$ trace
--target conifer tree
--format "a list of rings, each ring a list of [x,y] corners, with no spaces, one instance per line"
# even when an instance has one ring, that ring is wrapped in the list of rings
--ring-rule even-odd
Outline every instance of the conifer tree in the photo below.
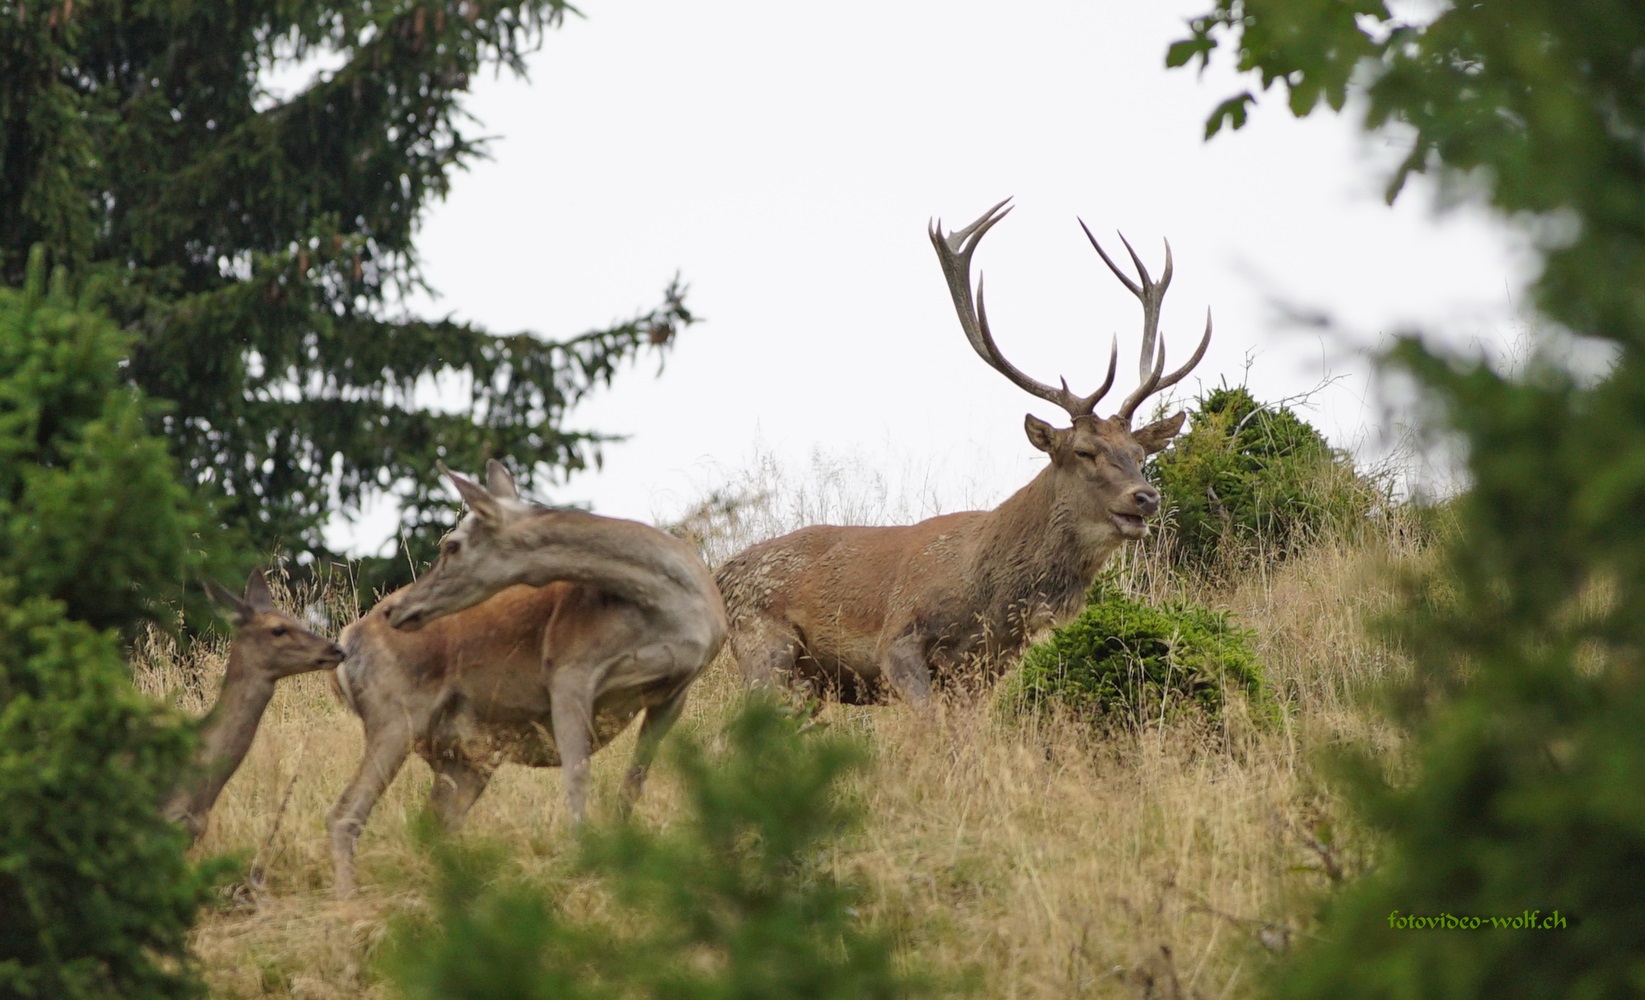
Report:
[[[567,408],[647,346],[664,349],[691,319],[678,284],[669,284],[658,307],[618,326],[551,343],[533,332],[495,334],[455,318],[430,319],[396,313],[402,292],[422,286],[415,238],[420,218],[449,188],[453,174],[486,152],[461,104],[473,75],[493,66],[523,73],[525,56],[569,10],[561,0],[131,0],[121,3],[0,0],[0,281],[20,283],[29,247],[39,243],[83,280],[105,279],[108,309],[134,339],[124,377],[170,407],[155,425],[169,440],[185,482],[217,490],[221,516],[248,529],[258,546],[324,551],[319,527],[337,508],[350,512],[373,493],[397,492],[408,528],[447,513],[430,471],[439,456],[468,466],[494,455],[546,471],[578,468],[596,455],[601,435],[560,426]],[[267,73],[318,58],[337,66],[288,99],[277,99],[263,88]],[[416,390],[438,374],[472,387],[467,405],[449,411],[429,407]]]

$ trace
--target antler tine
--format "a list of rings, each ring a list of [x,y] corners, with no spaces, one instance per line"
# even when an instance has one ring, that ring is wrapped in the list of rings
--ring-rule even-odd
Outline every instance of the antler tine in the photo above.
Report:
[[[1187,363],[1166,377],[1161,377],[1165,361],[1165,345],[1157,333],[1162,302],[1174,274],[1174,262],[1169,240],[1164,240],[1165,262],[1158,282],[1152,279],[1140,257],[1122,234],[1118,235],[1137,270],[1140,284],[1123,272],[1102,248],[1084,222],[1080,220],[1081,227],[1093,247],[1110,270],[1139,300],[1143,307],[1143,336],[1139,360],[1139,385],[1121,406],[1116,416],[1129,423],[1139,405],[1149,396],[1175,384],[1188,374],[1202,358],[1207,348],[1211,334],[1211,317],[1208,309],[1206,330],[1197,348]]]
[[[1125,238],[1122,232],[1116,231],[1138,271],[1142,279],[1142,283],[1145,288],[1151,288],[1153,284],[1146,268],[1140,257]],[[1166,257],[1162,274],[1158,284],[1160,290],[1158,294],[1162,297],[1171,281],[1174,270],[1171,249],[1168,239],[1163,239]],[[1092,235],[1087,231],[1088,238]],[[1111,261],[1109,267],[1113,267]]]
[[[967,226],[950,234],[945,241],[953,252],[961,255],[964,262],[968,265],[972,254],[986,232],[1013,210],[1014,206],[1009,205],[1011,198],[1007,197],[988,209],[984,214]],[[939,238],[941,219],[932,221],[929,232],[934,239]]]
[[[1137,407],[1149,396],[1175,385],[1191,371],[1205,355],[1212,333],[1212,314],[1208,307],[1205,331],[1195,351],[1185,364],[1167,376],[1160,377],[1164,361],[1164,345],[1161,341],[1156,363],[1151,374],[1123,404],[1116,415],[1122,418],[1129,424]]]
[[[1113,384],[1117,368],[1117,354],[1118,348],[1116,335],[1111,341],[1110,359],[1104,380],[1094,392],[1084,397],[1077,397],[1077,404],[1080,408],[1081,413],[1090,414],[1094,413],[1096,404],[1104,397]],[[1072,396],[1067,387],[1066,380],[1062,380],[1062,390]]]
[[[1076,396],[1068,389],[1064,380],[1060,389],[1033,379],[1011,364],[997,348],[987,321],[982,279],[979,274],[974,301],[971,289],[969,273],[971,258],[983,235],[1012,209],[1007,198],[996,204],[970,225],[943,236],[940,220],[933,220],[928,226],[928,234],[935,249],[949,286],[951,297],[967,340],[983,360],[1020,388],[1065,410],[1071,418],[1093,413],[1097,401],[1108,388],[1108,382],[1096,394],[1086,397]],[[1109,384],[1114,375],[1110,365]]]
[[[1140,285],[1123,272],[1106,253],[1081,218],[1079,222],[1088,240],[1111,271],[1140,301],[1144,310],[1143,336],[1139,358],[1139,380],[1146,381],[1150,376],[1150,362],[1155,358],[1158,324],[1161,305],[1174,271],[1169,241],[1165,240],[1166,260],[1160,281],[1153,281],[1140,257],[1122,234],[1118,234],[1140,276]]]
[[[1116,413],[1129,424],[1137,406],[1158,387],[1165,360],[1165,345],[1161,340],[1154,353],[1154,360],[1151,368],[1146,367],[1146,359],[1144,363],[1144,369],[1140,375],[1138,387],[1129,395]]]
[[[1100,245],[1081,218],[1076,217],[1088,240],[1111,271],[1133,294],[1140,298],[1144,295],[1143,289],[1136,284],[1130,277],[1117,266]],[[1137,264],[1139,271],[1147,281],[1147,273],[1133,251],[1132,258]],[[1131,249],[1127,242],[1127,250]],[[1125,238],[1121,237],[1123,243]]]

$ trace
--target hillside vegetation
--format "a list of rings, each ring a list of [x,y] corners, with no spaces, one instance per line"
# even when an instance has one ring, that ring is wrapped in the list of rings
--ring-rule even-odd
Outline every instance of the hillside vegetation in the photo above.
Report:
[[[825,860],[840,876],[867,886],[870,904],[858,919],[894,933],[898,945],[930,967],[972,977],[985,997],[1250,996],[1276,952],[1307,926],[1319,892],[1362,865],[1367,846],[1311,763],[1315,750],[1346,741],[1397,751],[1361,694],[1404,664],[1400,654],[1367,628],[1395,605],[1398,578],[1430,561],[1417,533],[1396,508],[1348,536],[1322,535],[1283,562],[1205,584],[1167,569],[1151,540],[1136,548],[1115,579],[1147,602],[1188,601],[1218,609],[1251,633],[1268,683],[1283,707],[1278,725],[1256,725],[1233,709],[1214,731],[1174,714],[1097,736],[1087,721],[1054,715],[1010,722],[991,696],[944,706],[939,724],[925,723],[902,707],[822,707],[818,721],[863,740],[870,759],[847,780],[864,808],[863,826]],[[428,912],[438,873],[413,834],[430,775],[414,763],[378,805],[360,845],[361,893],[349,901],[334,900],[323,817],[359,759],[360,727],[330,695],[324,676],[308,675],[283,683],[244,766],[224,793],[199,852],[238,854],[243,877],[199,924],[193,940],[215,997],[389,997],[379,962],[391,919]],[[608,914],[610,900],[577,868],[557,771],[504,768],[471,814],[462,839],[502,847],[507,872],[562,900],[568,916]],[[142,654],[138,682],[148,693],[199,713],[219,680],[223,655],[202,645],[184,663],[157,639]],[[680,731],[712,740],[743,700],[732,663],[722,656],[697,684]],[[754,508],[745,508],[712,547],[732,547],[782,528],[792,496],[769,478]],[[685,811],[678,780],[663,767],[636,812],[644,826],[665,829]],[[595,757],[595,817],[610,818],[631,733]],[[286,596],[291,606],[313,607],[341,624],[358,612],[345,586]]]

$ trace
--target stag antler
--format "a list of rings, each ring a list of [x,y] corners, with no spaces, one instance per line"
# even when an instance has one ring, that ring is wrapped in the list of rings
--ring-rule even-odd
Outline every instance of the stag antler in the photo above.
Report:
[[[1169,375],[1162,378],[1165,355],[1164,342],[1157,337],[1161,304],[1173,274],[1173,263],[1169,241],[1165,240],[1165,264],[1159,282],[1152,281],[1141,259],[1121,233],[1120,238],[1138,271],[1140,285],[1123,272],[1105,252],[1083,221],[1079,220],[1082,229],[1104,262],[1114,274],[1142,303],[1144,314],[1143,341],[1139,361],[1139,385],[1115,413],[1129,425],[1138,406],[1150,395],[1176,384],[1192,370],[1203,357],[1212,333],[1212,318],[1208,307],[1205,332],[1197,348],[1187,363]]]
[[[982,277],[978,278],[974,305],[970,285],[969,272],[971,257],[984,234],[1010,211],[1008,197],[991,208],[971,224],[946,236],[942,235],[940,219],[931,222],[928,232],[948,282],[952,299],[967,339],[982,359],[1019,387],[1033,395],[1062,407],[1071,418],[1093,414],[1095,406],[1112,385],[1117,365],[1117,339],[1113,344],[1106,378],[1096,391],[1086,396],[1077,396],[1068,387],[1065,378],[1058,389],[1031,378],[1013,365],[1000,353],[991,335],[984,306]]]

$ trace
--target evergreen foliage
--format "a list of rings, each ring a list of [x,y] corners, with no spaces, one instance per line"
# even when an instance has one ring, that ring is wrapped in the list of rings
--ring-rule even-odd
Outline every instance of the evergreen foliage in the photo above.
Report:
[[[576,862],[578,874],[595,879],[610,899],[595,917],[576,921],[525,880],[504,874],[498,854],[442,848],[434,923],[403,923],[394,937],[388,968],[407,1000],[461,996],[481,1000],[636,998],[751,1000],[767,998],[885,998],[933,995],[931,978],[901,969],[891,935],[863,923],[864,888],[829,871],[830,851],[857,826],[859,809],[839,785],[864,763],[861,747],[829,732],[801,734],[795,720],[767,702],[753,698],[728,725],[721,753],[689,739],[673,739],[670,754],[685,790],[686,814],[660,833],[629,825],[585,831]]]
[[[186,936],[207,888],[201,875],[184,860],[185,834],[158,816],[157,802],[188,760],[191,745],[182,726],[132,688],[114,635],[64,618],[62,603],[37,597],[20,600],[14,581],[0,576],[0,802],[0,951],[0,996],[63,1000],[141,1000],[195,996],[200,992],[189,958]]]
[[[1218,0],[1167,57],[1173,65],[1207,58],[1222,44],[1233,48],[1241,68],[1285,85],[1295,114],[1343,105],[1350,80],[1364,85],[1367,129],[1394,126],[1410,153],[1389,184],[1391,198],[1411,172],[1434,172],[1449,196],[1483,202],[1522,225],[1543,259],[1533,292],[1550,341],[1576,330],[1615,353],[1604,377],[1578,379],[1541,349],[1517,375],[1435,351],[1413,335],[1400,340],[1390,359],[1425,386],[1436,426],[1466,444],[1470,489],[1454,503],[1459,530],[1449,542],[1442,601],[1419,589],[1394,625],[1415,660],[1415,678],[1394,702],[1416,765],[1413,778],[1395,783],[1361,757],[1353,784],[1360,809],[1385,832],[1385,858],[1373,872],[1328,903],[1319,942],[1298,954],[1276,992],[1293,997],[1597,997],[1638,995],[1645,976],[1645,848],[1645,688],[1640,682],[1645,636],[1645,298],[1645,23],[1633,3],[1530,0],[1413,7],[1414,21],[1379,3]],[[1397,926],[1401,917],[1514,917],[1538,910],[1565,923],[1548,929],[1413,929]],[[1248,91],[1222,104],[1208,127],[1241,123],[1254,96]]]
[[[130,340],[103,313],[71,294],[61,268],[47,287],[43,252],[35,252],[22,290],[0,289],[0,575],[17,581],[20,593],[63,601],[66,616],[98,628],[127,628],[179,601],[188,578],[221,565],[226,545],[207,508],[195,502],[180,483],[164,444],[146,430],[159,408],[123,382],[119,371]]]
[[[1200,569],[1239,567],[1253,559],[1280,560],[1325,533],[1347,529],[1368,517],[1376,495],[1371,483],[1355,473],[1351,460],[1332,449],[1321,434],[1287,407],[1260,403],[1243,387],[1222,387],[1201,396],[1192,410],[1190,430],[1178,438],[1173,448],[1150,458],[1149,477],[1160,486],[1172,531],[1167,535],[1169,556],[1176,565]]]
[[[0,3],[0,278],[17,285],[29,247],[39,243],[82,278],[106,280],[107,306],[134,339],[124,377],[170,407],[160,422],[188,485],[211,484],[227,496],[219,512],[265,551],[290,548],[322,554],[321,523],[381,492],[401,495],[408,529],[450,516],[430,471],[440,456],[466,467],[502,455],[541,472],[578,468],[597,455],[600,435],[561,427],[567,409],[648,345],[661,351],[692,318],[675,283],[655,308],[627,322],[554,344],[528,332],[496,334],[452,318],[426,319],[403,314],[400,295],[422,286],[414,238],[421,215],[447,192],[453,174],[486,153],[461,105],[474,74],[496,66],[523,73],[525,55],[569,10],[560,0],[243,2],[139,0],[125,3]],[[273,71],[317,64],[332,66],[298,94],[279,100],[261,82]],[[430,407],[418,391],[439,377],[471,388],[466,403],[449,411]],[[435,532],[409,531],[414,543],[431,548]],[[404,558],[375,571],[404,574]]]
[[[1233,624],[1228,614],[1184,601],[1156,607],[1131,598],[1110,581],[1098,579],[1089,605],[1079,616],[1027,651],[1003,698],[1006,709],[1013,714],[1044,712],[1058,706],[1090,721],[1094,728],[1139,729],[1166,719],[1192,717],[1220,725],[1232,694],[1243,700],[1253,719],[1273,722],[1278,709],[1264,681],[1263,670],[1252,646],[1252,633]]]
[[[117,636],[177,599],[186,576],[203,568],[221,544],[213,531],[197,534],[212,518],[184,493],[164,444],[143,430],[151,404],[119,378],[127,339],[106,317],[70,296],[61,271],[47,287],[42,253],[36,253],[22,291],[0,289],[0,654],[0,946],[0,996],[61,1000],[184,997],[200,992],[188,958],[186,935],[204,891],[203,878],[184,861],[185,835],[158,815],[157,804],[190,756],[185,727],[131,687]]]

